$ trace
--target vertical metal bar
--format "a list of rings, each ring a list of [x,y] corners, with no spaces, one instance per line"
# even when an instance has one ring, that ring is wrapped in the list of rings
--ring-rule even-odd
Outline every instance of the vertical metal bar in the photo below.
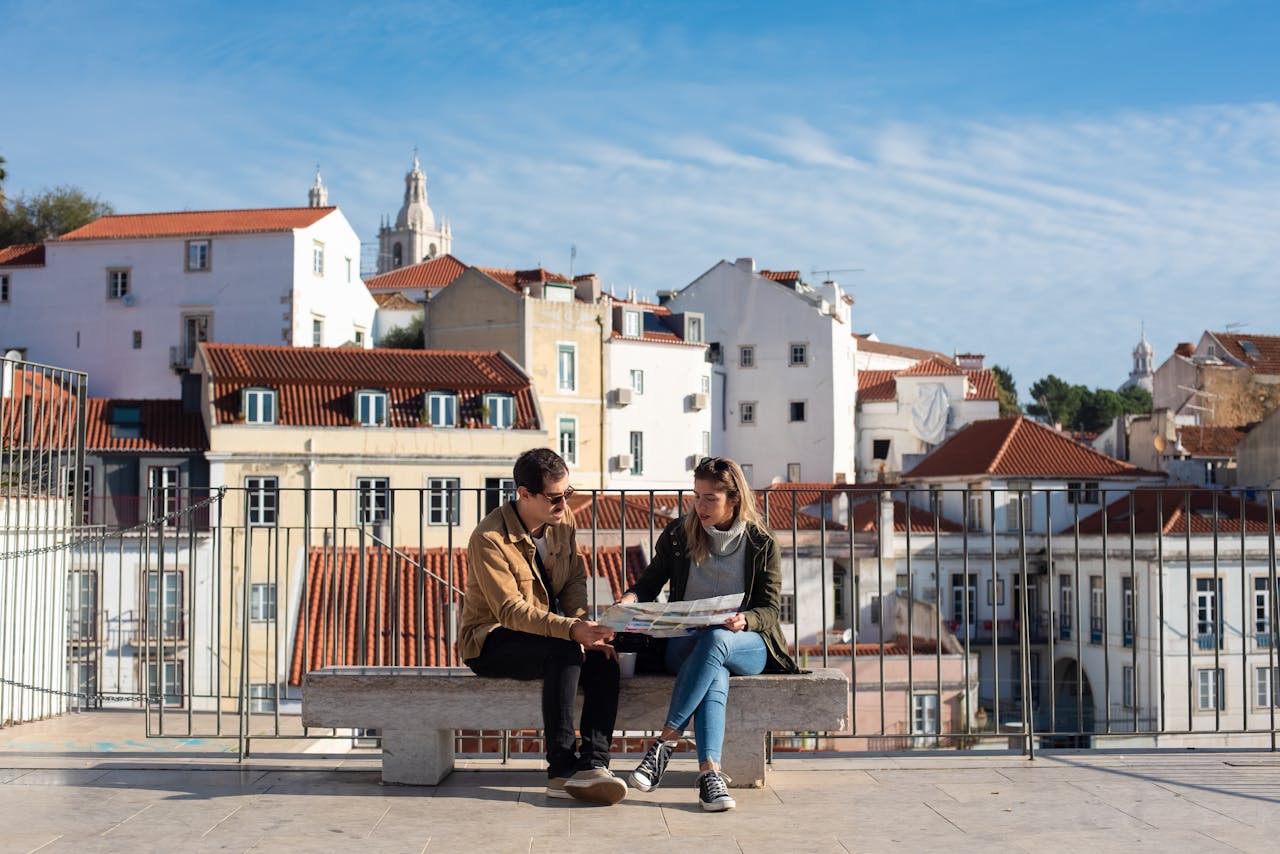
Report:
[[[446,601],[448,605],[445,614],[446,647],[447,659],[451,667],[458,665],[454,622],[457,607],[456,586],[456,571],[453,541],[453,530],[451,525],[447,532],[446,554],[447,562],[447,578]]]
[[[820,600],[821,614],[820,621],[822,645],[821,644],[823,668],[829,667],[827,589],[834,590],[834,583],[828,589],[827,580],[826,521],[828,490],[822,490],[821,510],[819,515],[820,543]],[[799,591],[796,590],[796,606],[794,616],[798,623],[799,615]]]
[[[906,603],[907,623],[907,713],[911,722],[910,729],[914,732],[914,705],[915,689],[914,670],[915,656],[914,615],[915,591],[912,542],[912,500],[914,489],[905,494],[905,551],[907,586],[907,599]]]
[[[1193,644],[1198,643],[1197,631],[1198,627],[1193,617],[1198,606],[1193,595],[1193,589],[1191,547],[1191,517],[1190,490],[1186,489],[1183,493],[1183,511],[1182,520],[1184,527],[1185,541],[1184,545],[1186,614],[1187,619],[1186,662],[1186,687],[1187,731],[1193,730],[1194,715],[1193,706],[1196,674],[1193,665]]]
[[[942,683],[942,595],[943,577],[940,552],[940,519],[944,505],[943,498],[945,492],[939,490],[938,499],[934,506],[932,531],[933,539],[935,593],[934,607],[935,613],[935,679],[938,702],[937,719],[937,728],[941,733],[942,705],[943,692]]]
[[[1275,490],[1268,489],[1267,502],[1267,514],[1269,588],[1267,593],[1270,603],[1268,627],[1269,637],[1267,664],[1270,669],[1268,683],[1269,694],[1268,699],[1270,739],[1270,750],[1274,753],[1277,749],[1276,705],[1280,695],[1280,687],[1277,683],[1278,669],[1276,665],[1277,647],[1280,643],[1280,627],[1277,623],[1277,607],[1280,603],[1280,584],[1277,577],[1276,524]]]
[[[1128,494],[1129,512],[1129,543],[1130,599],[1128,604],[1121,603],[1126,609],[1130,623],[1130,651],[1132,719],[1133,732],[1138,733],[1139,695],[1138,662],[1139,628],[1138,613],[1139,592],[1137,583],[1136,564],[1136,509],[1134,492],[1130,490]]]
[[[1240,534],[1239,545],[1239,569],[1241,596],[1241,645],[1240,656],[1242,677],[1241,681],[1242,701],[1241,730],[1248,732],[1249,696],[1249,634],[1250,612],[1248,603],[1249,589],[1249,576],[1247,562],[1246,527],[1246,511],[1243,492],[1237,494],[1237,515]]]
[[[998,547],[996,529],[996,489],[992,488],[989,493],[991,512],[990,554],[991,574],[989,599],[991,606],[993,689],[994,732],[998,734],[1001,730],[999,637],[999,608],[1002,600],[998,567]],[[1006,503],[1012,496],[1012,491],[1005,489]],[[1018,515],[1022,514],[1019,506]]]
[[[886,728],[886,704],[884,659],[885,631],[884,586],[883,582],[884,564],[882,523],[884,492],[879,492],[877,498],[875,518],[877,569],[877,620],[880,644],[878,659],[879,671],[878,685],[880,718],[880,734],[884,737]],[[856,647],[852,650],[853,656],[852,666],[856,669]],[[890,507],[892,511],[892,492],[889,492]],[[856,718],[856,706],[852,712]]]
[[[1018,625],[1019,633],[1019,665],[1020,671],[1023,738],[1024,752],[1029,759],[1034,759],[1033,717],[1031,707],[1029,623],[1031,618],[1028,608],[1028,584],[1026,536],[1033,509],[1032,505],[1033,495],[1028,489],[1025,502],[1020,494],[1019,503],[1020,511],[1024,508],[1029,508],[1025,514],[1020,512],[1019,543],[1019,564],[1017,570],[1020,576],[1018,609],[1021,615]]]
[[[1164,580],[1165,576],[1163,545],[1165,530],[1163,510],[1164,489],[1156,491],[1156,551],[1157,567],[1156,578],[1158,587],[1156,636],[1158,648],[1158,656],[1159,704],[1160,708],[1159,731],[1163,735],[1167,729],[1166,697],[1165,602]]]
[[[966,486],[963,493],[962,514],[962,550],[961,554],[962,600],[962,623],[964,628],[963,691],[965,713],[964,730],[965,735],[971,735],[974,716],[974,705],[976,698],[970,694],[971,678],[971,651],[973,611],[977,604],[975,600],[978,593],[975,580],[972,589],[969,568],[969,533],[971,525],[970,512],[970,504],[973,495],[971,486]]]
[[[1213,646],[1214,660],[1214,673],[1212,677],[1215,686],[1214,699],[1215,731],[1221,731],[1221,708],[1225,699],[1221,696],[1225,687],[1219,675],[1221,671],[1221,650],[1225,640],[1225,603],[1220,579],[1219,508],[1218,493],[1214,492],[1211,497],[1212,503],[1213,527],[1213,600],[1215,604],[1213,619],[1214,642]]]
[[[1051,503],[1052,494],[1051,492],[1046,504],[1045,519],[1046,523],[1045,570],[1047,605],[1047,621],[1045,627],[1045,636],[1047,643],[1048,693],[1049,722],[1048,732],[1053,733],[1056,729],[1056,686],[1054,676],[1054,667],[1056,659],[1057,623],[1055,617],[1059,616],[1056,607],[1060,591],[1055,591],[1056,571],[1054,556],[1052,513]],[[1044,665],[1040,676],[1044,678]]]
[[[1101,502],[1104,509],[1102,532],[1102,614],[1101,618],[1104,680],[1104,733],[1111,734],[1111,686],[1110,677],[1111,669],[1109,612],[1110,588],[1108,575],[1110,552],[1109,538],[1110,520],[1106,517],[1105,509],[1108,505],[1107,489],[1103,486],[1100,491]]]

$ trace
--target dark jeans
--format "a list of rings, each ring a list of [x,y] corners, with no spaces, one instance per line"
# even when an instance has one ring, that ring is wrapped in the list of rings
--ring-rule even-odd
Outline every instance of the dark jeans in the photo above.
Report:
[[[607,767],[618,705],[619,673],[617,662],[598,652],[583,653],[580,645],[575,642],[525,633],[498,627],[489,634],[478,657],[465,662],[479,676],[526,680],[543,679],[542,706],[549,777],[568,777],[577,771],[597,767]],[[582,738],[581,753],[577,749],[573,719],[575,700],[579,686],[583,688],[584,698],[580,728]]]

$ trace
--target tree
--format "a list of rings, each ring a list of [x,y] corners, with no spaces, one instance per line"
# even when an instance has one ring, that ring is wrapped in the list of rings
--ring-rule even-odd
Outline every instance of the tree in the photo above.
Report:
[[[67,233],[113,211],[113,206],[97,197],[91,197],[77,187],[60,186],[31,196],[24,194],[0,206],[0,247],[24,243],[36,243]]]
[[[7,176],[7,173],[4,167],[5,160],[4,156],[0,156],[0,207],[3,207],[4,195],[3,184]]]
[[[1074,424],[1083,399],[1090,391],[1083,385],[1072,385],[1051,374],[1031,385],[1030,394],[1033,401],[1027,408],[1028,413],[1047,422],[1066,426]]]
[[[1085,385],[1072,385],[1051,374],[1031,386],[1031,394],[1036,402],[1027,407],[1028,413],[1051,423],[1061,424],[1064,428],[1093,432],[1105,430],[1119,415],[1149,413],[1152,406],[1150,393],[1140,387],[1130,387],[1118,392],[1101,388],[1090,390]]]
[[[397,349],[412,349],[421,350],[425,348],[423,329],[423,317],[420,313],[406,325],[393,328],[384,334],[378,344],[378,348]]]
[[[1017,400],[1016,384],[1010,371],[1004,367],[996,365],[991,368],[997,387],[999,406],[999,417],[1004,418],[1016,417],[1021,414],[1022,410]]]

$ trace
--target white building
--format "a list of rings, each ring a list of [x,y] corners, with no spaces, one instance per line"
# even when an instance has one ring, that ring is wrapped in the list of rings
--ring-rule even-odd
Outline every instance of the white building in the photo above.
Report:
[[[179,376],[187,371],[200,341],[317,346],[370,345],[375,303],[358,276],[360,244],[356,234],[336,206],[106,216],[45,244],[43,264],[0,269],[0,348],[22,350],[28,360],[88,371],[94,396],[172,399],[180,394]],[[16,261],[31,261],[30,253]]]
[[[688,329],[703,325],[703,316],[697,313],[673,314],[667,307],[632,301],[613,301],[611,335],[606,341],[606,444],[612,452],[606,486],[612,489],[684,489],[689,487],[691,472],[701,457],[711,454],[711,367],[706,360],[707,345],[700,339],[687,339]]]
[[[797,272],[756,271],[754,260],[746,258],[720,262],[677,293],[662,295],[667,308],[679,312],[704,314],[712,362],[712,452],[739,460],[754,486],[775,481],[852,481],[855,473],[854,410],[856,393],[855,340],[849,327],[851,300],[834,281],[815,287],[802,282]]]

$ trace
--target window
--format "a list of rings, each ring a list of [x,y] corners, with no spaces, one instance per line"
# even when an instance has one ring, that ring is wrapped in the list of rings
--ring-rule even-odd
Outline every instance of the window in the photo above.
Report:
[[[558,422],[558,449],[561,457],[570,465],[576,465],[577,461],[576,453],[577,449],[577,425],[576,418],[570,417],[559,417]]]
[[[142,349],[143,335],[141,330],[133,330],[132,335],[132,349],[139,350],[137,349]]]
[[[97,637],[97,597],[98,581],[97,572],[93,570],[73,570],[67,574],[66,598],[69,641],[94,641]]]
[[[82,513],[82,520],[84,524],[89,524],[92,520],[93,470],[93,466],[85,466],[82,471],[83,502],[81,507]],[[70,468],[63,471],[63,494],[69,500],[74,501],[76,497],[75,469]]]
[[[751,425],[755,423],[755,411],[756,403],[752,401],[739,402],[739,416],[740,424],[745,425]]]
[[[806,401],[789,401],[789,421],[794,422],[802,422],[806,420]]]
[[[792,343],[789,348],[789,366],[803,366],[807,364],[807,344],[797,343]]]
[[[324,244],[316,240],[313,244],[312,263],[313,273],[319,276],[323,276],[325,263]]]
[[[157,520],[178,512],[180,508],[179,469],[173,466],[150,466],[148,470],[148,485],[151,501],[151,520]]]
[[[402,243],[397,242],[393,245],[392,254],[392,266],[396,268],[400,267],[403,262],[403,252]]]
[[[8,303],[10,300],[10,278],[8,274],[0,274],[0,303]]]
[[[1103,577],[1095,575],[1090,577],[1090,643],[1102,643],[1105,627],[1105,590]]]
[[[1136,688],[1135,671],[1133,666],[1125,665],[1122,671],[1122,699],[1123,707],[1129,709],[1136,708]]]
[[[272,583],[256,583],[251,585],[250,610],[250,621],[255,622],[267,622],[276,620],[276,585]]]
[[[882,597],[878,595],[871,596],[869,607],[869,618],[871,624],[880,624],[882,613]]]
[[[711,456],[711,435],[710,431],[701,431],[701,437],[700,452],[703,457]]]
[[[1135,597],[1132,578],[1124,575],[1121,579],[1122,591],[1122,623],[1123,645],[1127,647],[1134,645],[1135,615]]]
[[[514,397],[509,394],[486,394],[483,399],[483,405],[486,410],[486,422],[489,426],[501,429],[508,429],[512,427],[514,422]]]
[[[322,319],[317,318],[313,318],[312,327],[312,347],[322,347],[324,335],[324,324]]]
[[[632,369],[630,372],[630,382],[632,390],[638,395],[644,394],[644,371],[639,369]]]
[[[709,375],[703,374],[700,379],[700,389],[703,394],[709,394],[711,390],[711,379]]]
[[[251,712],[274,712],[277,708],[278,688],[276,684],[270,683],[254,683],[249,685],[249,708]]]
[[[384,477],[357,477],[357,522],[362,525],[379,523],[387,520],[390,502],[389,479]]]
[[[953,573],[951,579],[952,583],[953,621],[957,626],[976,624],[976,600],[977,578],[976,573],[970,573],[966,575],[961,573]]]
[[[190,272],[207,271],[211,268],[211,240],[188,240],[186,244],[186,270]]]
[[[748,463],[740,463],[740,467],[744,475],[744,479],[749,486],[753,483],[753,465]],[[704,433],[705,438],[706,451],[704,455],[710,456],[710,437],[709,433]]]
[[[1006,524],[1008,532],[1018,532],[1025,527],[1029,532],[1031,525],[1031,496],[1029,483],[1011,483],[1006,494]]]
[[[183,576],[178,572],[162,572],[147,572],[147,597],[145,608],[147,619],[147,639],[181,640],[185,638],[182,608]],[[163,589],[163,595],[159,592]]]
[[[499,508],[503,503],[514,500],[516,496],[516,488],[514,479],[504,477],[494,478],[485,478],[485,511],[486,515]]]
[[[277,518],[278,490],[278,478],[273,477],[246,477],[245,482],[246,493],[247,525],[252,526],[272,526],[276,524]]]
[[[981,484],[970,484],[967,493],[968,518],[967,522],[969,531],[984,531],[984,513],[987,502],[987,495],[981,488]]]
[[[163,669],[161,677],[160,665],[156,662],[152,662],[147,665],[148,692],[152,702],[159,702],[163,697],[163,704],[167,707],[182,707],[184,702],[183,679],[183,662],[174,660],[165,660],[162,664]]]
[[[276,393],[274,389],[253,388],[244,390],[243,413],[245,422],[249,424],[274,424],[276,420]]]
[[[1200,651],[1223,647],[1222,626],[1222,616],[1219,609],[1223,581],[1208,577],[1196,578],[1196,643]]]
[[[743,368],[755,368],[755,348],[751,345],[739,346],[739,366]]]
[[[558,347],[558,357],[557,386],[558,390],[571,392],[576,391],[576,345],[571,343],[560,343]]]
[[[703,343],[703,322],[701,317],[695,316],[687,316],[685,341],[691,343]]]
[[[365,330],[359,327],[355,327],[353,330],[353,342],[358,348],[363,348],[365,343]]]
[[[629,337],[639,337],[641,333],[641,316],[639,311],[623,311],[623,335]]]
[[[876,460],[888,460],[890,449],[890,439],[873,439],[872,444],[872,458]]]
[[[199,343],[209,341],[210,315],[187,315],[183,317],[183,365],[192,365]]]
[[[426,414],[428,423],[432,426],[439,427],[457,427],[458,396],[452,392],[429,392],[427,396]]]
[[[1100,503],[1099,484],[1095,482],[1068,482],[1067,498],[1068,504],[1091,505],[1096,505]]]
[[[1075,606],[1072,574],[1064,573],[1059,576],[1060,605],[1059,610],[1059,639],[1065,641],[1071,639]]]
[[[364,426],[384,426],[387,422],[388,397],[385,392],[374,390],[363,390],[356,393],[356,400],[355,415],[360,424]]]
[[[919,737],[915,741],[917,746],[926,746],[936,744],[939,731],[939,695],[935,693],[925,693],[912,695],[912,734]]]
[[[1270,618],[1271,604],[1272,597],[1268,595],[1268,578],[1264,576],[1259,576],[1254,578],[1254,620],[1255,640],[1258,647],[1266,648],[1272,646],[1272,627]]]
[[[629,445],[632,462],[630,473],[634,475],[639,475],[643,474],[643,458],[644,448],[643,433],[638,431],[631,431],[629,437]]]
[[[434,477],[428,479],[428,524],[433,525],[460,525],[460,482],[459,478]]]
[[[999,606],[1003,605],[1005,600],[1004,589],[1004,579],[1000,578],[987,579],[987,599],[988,605],[995,606]]]
[[[346,283],[352,283],[352,273],[353,269],[352,260],[350,257],[346,257],[345,259]]]
[[[130,269],[107,269],[108,299],[121,299],[127,295],[130,291]]]
[[[780,599],[780,614],[779,619],[781,623],[791,624],[795,624],[795,610],[796,602],[794,593],[782,593]]]
[[[787,482],[798,483],[796,482],[801,482],[801,463],[787,463]]]
[[[1202,711],[1225,710],[1225,671],[1221,668],[1213,669],[1197,669],[1198,701],[1198,709]]]
[[[1280,667],[1268,667],[1264,666],[1256,668],[1255,693],[1255,704],[1260,708],[1280,707]]]
[[[837,566],[832,575],[832,617],[833,621],[842,622],[847,619],[848,609],[847,595],[848,575],[844,569]]]
[[[141,437],[142,421],[141,407],[135,406],[125,406],[117,405],[112,407],[110,418],[111,428],[111,434],[113,438],[137,438]]]

